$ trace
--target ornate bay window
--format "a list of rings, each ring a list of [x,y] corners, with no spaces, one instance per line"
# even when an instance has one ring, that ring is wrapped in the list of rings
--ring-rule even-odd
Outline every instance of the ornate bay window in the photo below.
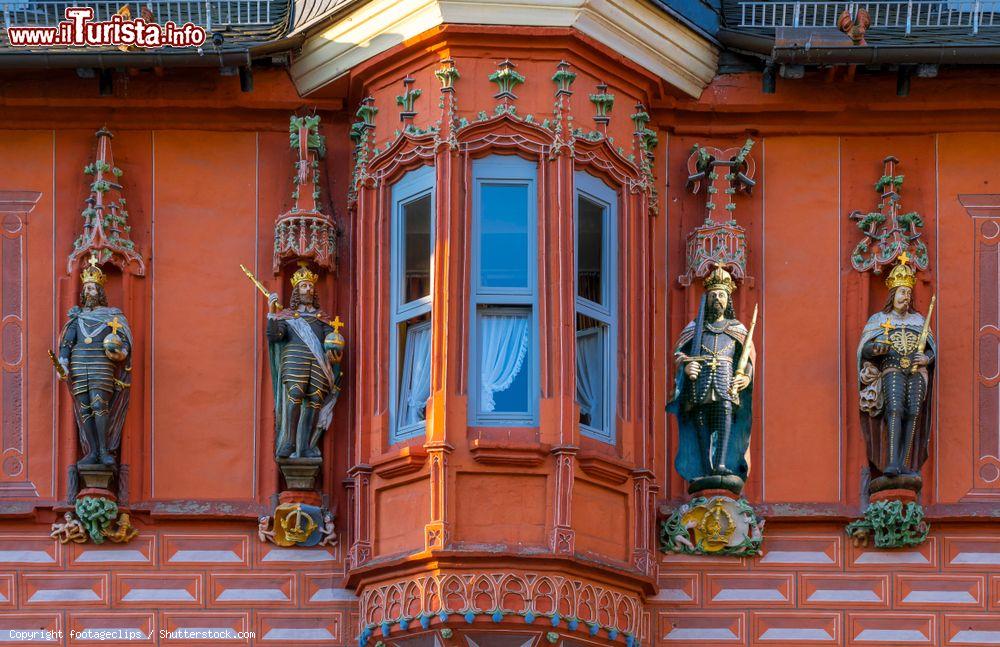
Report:
[[[399,70],[403,95],[390,96],[388,86],[363,100],[352,130],[357,145],[352,190],[356,236],[352,248],[357,299],[354,380],[353,516],[350,581],[374,582],[385,565],[402,556],[414,564],[441,550],[459,552],[506,541],[506,552],[549,553],[572,564],[580,554],[614,572],[614,578],[652,580],[653,472],[657,453],[650,382],[655,356],[650,279],[655,201],[651,169],[654,140],[641,107],[633,119],[611,115],[611,91],[571,98],[575,72],[557,61],[504,62],[487,80],[499,85],[492,106],[458,106],[456,96],[477,80],[460,76],[454,63],[437,61],[415,71],[412,60]],[[440,94],[428,117],[420,84],[440,81]],[[594,131],[579,128],[587,96],[595,106]],[[438,570],[465,569],[459,557],[441,555]],[[638,101],[638,82],[618,80],[616,87]],[[482,100],[484,88],[469,88],[469,102]],[[634,620],[614,621],[621,631],[634,631]],[[590,89],[604,87],[593,73],[586,79]],[[403,110],[386,116],[393,99]]]

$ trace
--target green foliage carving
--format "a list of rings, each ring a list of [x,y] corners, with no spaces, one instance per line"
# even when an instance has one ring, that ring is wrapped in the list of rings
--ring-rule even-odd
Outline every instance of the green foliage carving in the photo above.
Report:
[[[297,149],[300,144],[299,134],[300,128],[304,126],[308,128],[307,141],[307,147],[316,152],[319,157],[325,157],[326,151],[325,137],[319,133],[319,126],[320,118],[317,114],[312,116],[298,117],[291,117],[289,129],[290,135],[290,145],[292,149]]]
[[[853,538],[866,544],[869,537],[874,537],[874,545],[878,548],[898,548],[920,545],[926,538],[929,531],[929,524],[925,521],[923,508],[917,503],[913,502],[904,503],[897,500],[884,500],[870,504],[865,511],[863,518],[852,522],[846,526],[845,531]]]
[[[105,538],[102,532],[118,517],[118,507],[116,503],[108,499],[97,497],[84,497],[76,501],[75,510],[77,515],[91,539],[97,544],[103,543]]]

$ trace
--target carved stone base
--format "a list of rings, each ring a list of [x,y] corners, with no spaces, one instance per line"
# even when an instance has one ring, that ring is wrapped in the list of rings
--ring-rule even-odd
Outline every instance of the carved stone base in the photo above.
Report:
[[[923,508],[913,500],[908,501],[888,498],[874,499],[864,512],[864,517],[848,524],[844,530],[851,537],[855,546],[867,546],[870,540],[874,538],[874,545],[878,548],[898,548],[918,545],[925,540],[929,531],[929,524],[925,521]]]
[[[764,522],[745,499],[736,497],[728,492],[707,497],[700,496],[683,505],[660,524],[660,551],[668,553],[682,553],[696,555],[719,555],[750,556],[759,555],[763,534]]]
[[[322,496],[317,491],[297,490],[285,490],[278,494],[279,503],[298,503],[322,507]]]
[[[895,476],[885,475],[872,479],[869,484],[868,491],[870,495],[889,490],[905,490],[915,493],[921,492],[922,484],[922,477],[918,474],[912,475],[901,475]]]
[[[84,488],[92,488],[109,489],[111,481],[115,473],[114,467],[97,464],[94,465],[78,465],[77,469]]]
[[[287,490],[315,490],[317,478],[322,465],[322,458],[278,458],[277,462],[286,482]]]
[[[728,475],[713,475],[701,477],[694,480],[689,483],[688,494],[706,496],[705,491],[712,490],[726,490],[738,496],[745,485],[743,479],[736,475],[732,474]]]

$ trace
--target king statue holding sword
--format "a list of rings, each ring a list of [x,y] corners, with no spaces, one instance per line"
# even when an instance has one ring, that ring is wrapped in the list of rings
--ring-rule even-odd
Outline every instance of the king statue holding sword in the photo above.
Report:
[[[746,456],[750,438],[752,390],[755,355],[752,337],[757,315],[756,310],[749,330],[735,318],[732,301],[736,286],[732,276],[720,265],[704,279],[704,293],[697,318],[684,328],[676,344],[674,357],[677,368],[674,391],[668,410],[676,415],[679,428],[679,446],[675,463],[678,472],[689,484],[689,494],[711,489],[724,489],[739,495],[749,472]]]
[[[862,333],[857,352],[859,389],[862,431],[866,441],[871,479],[869,493],[892,488],[920,489],[919,470],[927,458],[931,426],[928,397],[931,392],[937,347],[929,326],[935,299],[931,300],[926,318],[914,309],[913,291],[916,281],[915,270],[909,265],[910,257],[904,252],[886,279],[888,297],[884,308],[870,317]]]

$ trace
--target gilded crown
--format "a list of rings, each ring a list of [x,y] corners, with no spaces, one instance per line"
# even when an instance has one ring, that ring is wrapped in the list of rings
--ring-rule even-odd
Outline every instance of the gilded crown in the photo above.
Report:
[[[908,265],[909,259],[905,252],[899,258],[899,262],[890,272],[885,282],[888,288],[891,290],[897,287],[907,287],[912,289],[916,283],[915,270]]]
[[[295,543],[302,543],[308,538],[317,527],[317,525],[310,515],[303,511],[300,506],[296,506],[281,522],[287,539]]]
[[[291,282],[293,288],[303,281],[307,281],[313,284],[315,284],[318,279],[318,275],[309,270],[307,263],[303,262],[300,262],[300,268],[292,275]]]
[[[735,283],[730,273],[724,269],[722,265],[717,265],[715,269],[705,278],[703,284],[706,291],[721,289],[727,292],[727,294],[731,294],[735,291],[736,287]]]
[[[88,267],[85,267],[81,273],[81,284],[92,283],[102,286],[106,283],[107,277],[97,264],[98,261],[96,256],[91,256]]]

